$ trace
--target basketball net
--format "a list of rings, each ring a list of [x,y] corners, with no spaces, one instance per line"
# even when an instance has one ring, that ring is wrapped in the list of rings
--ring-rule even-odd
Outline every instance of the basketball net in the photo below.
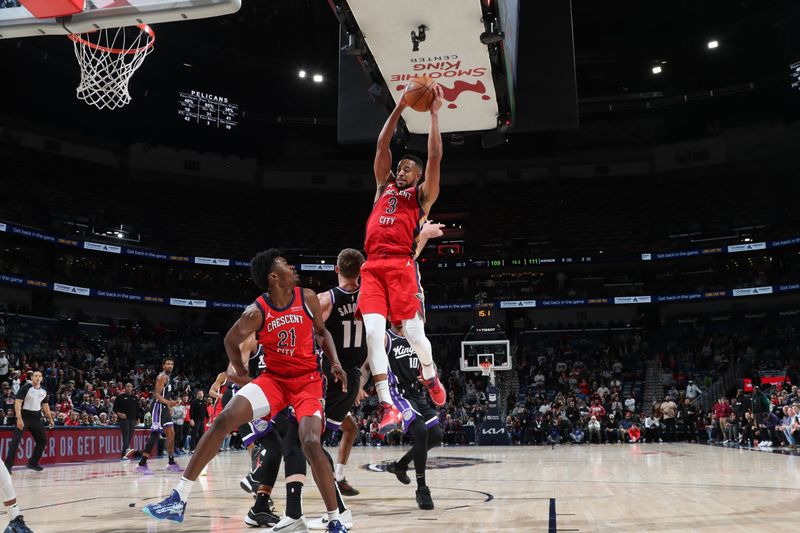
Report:
[[[482,375],[490,378],[490,383],[494,386],[494,373],[491,367],[491,363],[488,361],[484,361],[480,363]]]
[[[75,54],[81,70],[81,80],[76,90],[77,98],[99,109],[114,110],[130,103],[129,82],[132,76],[152,50],[155,40],[155,33],[147,24],[128,27],[101,29],[87,33],[68,35],[74,44]]]

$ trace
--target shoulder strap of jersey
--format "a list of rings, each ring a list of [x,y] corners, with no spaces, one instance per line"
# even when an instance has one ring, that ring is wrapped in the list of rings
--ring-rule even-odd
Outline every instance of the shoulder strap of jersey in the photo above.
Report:
[[[264,329],[265,324],[267,303],[262,293],[254,302],[254,303],[260,312],[262,317],[261,324],[257,331],[258,332]]]
[[[303,308],[308,317],[313,320],[314,317],[306,302],[304,294],[304,289],[298,285],[295,289],[295,296],[301,300]]]

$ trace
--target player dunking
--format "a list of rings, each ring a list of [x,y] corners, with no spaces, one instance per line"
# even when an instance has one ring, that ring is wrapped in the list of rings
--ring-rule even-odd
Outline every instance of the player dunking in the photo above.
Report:
[[[152,448],[156,445],[161,433],[165,434],[169,462],[167,470],[174,472],[180,472],[184,471],[174,460],[175,433],[170,409],[179,403],[172,400],[172,381],[170,376],[174,366],[174,360],[170,358],[165,358],[162,363],[162,372],[157,377],[154,389],[154,398],[152,412],[151,432],[144,449],[136,471],[144,475],[153,475],[147,464]]]
[[[428,155],[424,182],[420,183],[423,173],[423,162],[415,156],[403,156],[398,163],[396,176],[391,171],[392,157],[389,146],[392,136],[405,105],[402,99],[384,125],[378,140],[374,166],[377,188],[374,206],[366,227],[365,250],[368,258],[361,270],[361,288],[358,304],[358,314],[362,316],[367,338],[369,364],[383,412],[380,428],[382,434],[396,428],[399,414],[392,401],[387,380],[388,362],[384,341],[387,315],[391,315],[393,321],[401,323],[408,339],[418,356],[421,364],[421,373],[432,400],[438,405],[446,403],[446,393],[439,380],[433,362],[431,345],[424,332],[424,294],[419,281],[418,267],[414,257],[421,220],[425,219],[439,194],[442,144],[437,115],[442,104],[442,90],[436,85],[436,97],[430,107],[430,126],[428,142]]]
[[[229,378],[242,387],[216,419],[209,430],[200,441],[179,484],[164,501],[143,507],[144,512],[152,517],[182,522],[191,489],[201,470],[215,455],[225,435],[234,428],[258,418],[273,415],[292,404],[299,424],[299,437],[305,455],[309,460],[319,489],[328,511],[328,531],[338,533],[348,531],[339,520],[333,471],[323,452],[320,441],[323,412],[323,381],[320,371],[320,363],[314,349],[315,335],[321,338],[324,352],[330,361],[335,380],[340,381],[344,391],[347,386],[347,376],[341,367],[331,335],[324,326],[318,299],[314,291],[298,287],[299,277],[277,250],[267,250],[256,255],[251,262],[251,277],[265,293],[248,307],[225,336],[225,346],[233,371]],[[265,351],[266,371],[253,381],[241,359],[240,344],[254,333]]]

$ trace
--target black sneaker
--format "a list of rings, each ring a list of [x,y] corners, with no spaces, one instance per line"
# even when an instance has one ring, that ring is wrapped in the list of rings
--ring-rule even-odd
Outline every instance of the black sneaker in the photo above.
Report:
[[[15,519],[11,520],[5,530],[5,533],[33,533],[31,529],[27,527],[25,523],[22,515],[18,515]]]
[[[431,497],[430,489],[426,486],[421,486],[416,491],[416,500],[419,508],[423,510],[434,510],[434,503]]]
[[[401,468],[396,462],[392,462],[387,465],[387,472],[394,474],[401,483],[408,485],[411,481],[408,475],[406,470]]]
[[[32,464],[28,464],[27,463],[26,468],[36,471],[40,471],[39,472],[44,470],[44,468],[39,465]]]
[[[280,517],[270,512],[256,512],[251,508],[244,520],[245,524],[251,527],[273,527],[280,521]]]
[[[360,494],[360,491],[352,487],[352,485],[345,479],[340,480],[342,481],[337,481],[338,487],[342,495],[349,496],[356,496]]]
[[[240,487],[246,492],[251,494],[256,495],[259,485],[259,483],[253,478],[252,474],[249,474],[240,480]]]

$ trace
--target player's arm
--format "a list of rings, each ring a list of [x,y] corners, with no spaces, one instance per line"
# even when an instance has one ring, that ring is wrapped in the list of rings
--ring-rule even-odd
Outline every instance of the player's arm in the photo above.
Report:
[[[244,366],[247,367],[249,363],[250,355],[255,352],[258,348],[258,343],[256,339],[255,335],[252,335],[239,345],[239,349],[241,354],[241,359]]]
[[[426,220],[422,226],[418,238],[416,250],[414,257],[416,259],[422,252],[427,244],[428,240],[441,237],[443,233],[444,224],[431,222],[433,221]]]
[[[330,291],[325,291],[325,292],[317,294],[318,300],[319,300],[322,317],[322,321],[325,323],[330,316],[332,309],[332,302],[330,294]]]
[[[219,399],[223,396],[219,392],[222,385],[227,378],[227,374],[224,372],[220,372],[209,390],[209,396],[215,399]]]
[[[361,370],[358,393],[355,404],[360,404],[368,395],[365,389],[367,383],[371,374],[369,366],[368,361],[365,360],[360,369]]]
[[[347,376],[341,365],[332,336],[325,326],[321,310],[320,302],[315,292],[310,289],[304,289],[304,298],[307,305],[313,316],[313,324],[315,333],[321,340],[321,346],[325,355],[328,359],[331,365],[331,371],[335,380],[341,382],[343,392],[347,390]]]
[[[428,142],[428,149],[427,162],[425,172],[425,178],[420,188],[420,203],[425,213],[429,213],[430,209],[439,196],[440,188],[440,169],[443,151],[443,147],[441,135],[439,127],[439,118],[438,114],[443,102],[443,95],[441,87],[436,84],[436,96],[430,107],[430,124]]]
[[[154,389],[154,394],[157,401],[171,408],[175,405],[175,402],[167,399],[163,396],[163,392],[168,378],[167,376],[162,374],[157,378],[156,383]]]
[[[230,329],[226,335],[224,341],[224,345],[233,371],[228,370],[228,377],[235,383],[239,385],[244,385],[253,380],[248,375],[248,370],[242,359],[242,353],[240,349],[241,344],[261,328],[264,319],[263,315],[256,305],[251,304],[245,310],[241,316]]]
[[[387,119],[379,135],[376,148],[376,153],[374,163],[374,171],[377,187],[376,200],[382,193],[389,181],[391,174],[392,154],[391,156],[390,144],[402,112],[406,106],[405,101],[401,98],[395,108]]]

